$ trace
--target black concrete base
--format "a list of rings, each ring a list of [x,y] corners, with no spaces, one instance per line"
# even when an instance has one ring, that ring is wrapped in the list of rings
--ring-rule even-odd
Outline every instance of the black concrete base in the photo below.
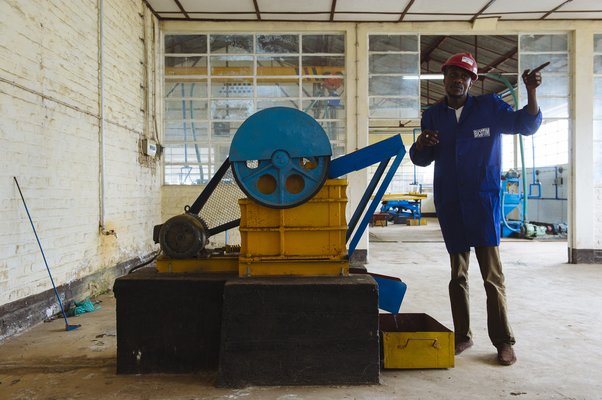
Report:
[[[240,387],[251,385],[347,385],[376,384],[379,380],[378,298],[376,282],[368,274],[348,277],[292,278],[244,278],[228,281],[225,287],[219,370],[217,385],[227,387]]]
[[[113,288],[117,301],[116,305],[117,323],[117,374],[134,374],[158,372],[165,373],[187,373],[210,369],[217,369],[218,362],[224,285],[226,280],[236,275],[198,274],[180,274],[158,273],[154,271],[140,271],[122,277],[116,280]]]

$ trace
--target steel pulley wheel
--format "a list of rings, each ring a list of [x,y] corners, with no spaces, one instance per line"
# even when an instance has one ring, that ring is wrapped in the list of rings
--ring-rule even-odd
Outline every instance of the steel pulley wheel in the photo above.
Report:
[[[263,110],[251,116],[243,123],[234,136],[229,155],[235,179],[248,197],[263,205],[274,208],[287,208],[299,205],[309,200],[320,190],[326,179],[332,151],[328,137],[319,123],[307,114],[296,109],[281,107],[276,107]]]
[[[208,229],[204,221],[197,216],[189,213],[185,213],[171,218],[163,224],[159,232],[159,241],[161,248],[165,254],[172,258],[178,259],[193,258],[197,256],[204,249],[208,239],[207,233]]]

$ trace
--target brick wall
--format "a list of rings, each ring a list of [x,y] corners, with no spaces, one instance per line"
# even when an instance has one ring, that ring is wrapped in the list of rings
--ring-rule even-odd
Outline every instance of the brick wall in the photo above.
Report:
[[[100,210],[99,101],[98,0],[60,0],[35,2],[15,0],[3,0],[0,7],[0,179],[0,306],[46,291],[52,287],[13,178],[17,176],[25,196],[56,284],[63,285],[130,260],[147,256],[157,248],[152,242],[152,227],[160,221],[160,163],[139,153],[139,141],[151,132],[145,132],[145,87],[149,87],[144,62],[144,32],[154,21],[141,0],[104,0],[104,54],[105,122],[104,151],[105,227],[116,231],[118,237],[101,235],[99,231]],[[106,289],[106,285],[90,285],[90,292]],[[152,46],[152,37],[146,44]]]

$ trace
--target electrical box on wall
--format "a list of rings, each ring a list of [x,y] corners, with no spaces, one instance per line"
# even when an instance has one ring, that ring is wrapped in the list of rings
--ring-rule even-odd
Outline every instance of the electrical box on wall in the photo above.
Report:
[[[152,157],[156,157],[158,145],[157,144],[154,140],[150,139],[143,139],[142,144],[142,149],[145,155]]]

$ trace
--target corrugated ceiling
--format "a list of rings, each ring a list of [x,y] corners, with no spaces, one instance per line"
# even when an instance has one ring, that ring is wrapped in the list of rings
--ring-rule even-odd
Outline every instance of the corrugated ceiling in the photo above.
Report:
[[[602,0],[539,0],[535,1],[513,0],[382,0],[375,1],[357,0],[170,0],[145,0],[154,14],[160,19],[169,20],[230,20],[271,21],[275,20],[292,21],[359,21],[363,22],[462,21],[473,21],[479,18],[498,18],[504,20],[602,19]]]

